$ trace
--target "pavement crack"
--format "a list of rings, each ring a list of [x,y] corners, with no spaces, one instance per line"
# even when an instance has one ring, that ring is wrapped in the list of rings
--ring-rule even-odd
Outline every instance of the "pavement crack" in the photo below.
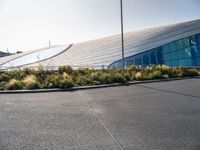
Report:
[[[105,129],[106,131],[111,137],[113,141],[119,149],[120,150],[124,150],[124,149],[115,137],[108,128],[98,114],[91,104],[88,102],[89,98],[89,97],[82,92],[80,91],[78,91],[78,93],[82,99],[82,100],[86,102],[89,108],[94,114],[101,124]]]

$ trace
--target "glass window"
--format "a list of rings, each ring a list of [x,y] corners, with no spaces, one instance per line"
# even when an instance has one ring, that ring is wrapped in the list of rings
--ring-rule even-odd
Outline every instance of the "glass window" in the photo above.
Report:
[[[175,42],[171,42],[170,45],[170,51],[174,51],[178,48],[176,48],[176,43]]]
[[[180,49],[184,47],[182,43],[182,40],[178,40],[177,42],[176,40],[176,45],[177,49]]]
[[[185,50],[186,54],[187,57],[191,58],[192,57],[191,50],[190,48],[186,48]]]
[[[162,65],[163,63],[164,65],[163,61],[162,48],[160,47],[158,48],[156,48],[157,58],[158,64]]]
[[[127,66],[135,65],[134,64],[134,56],[127,58],[125,60]]]
[[[135,65],[137,66],[141,65],[139,66],[142,66],[142,60],[141,55],[136,55],[135,58]]]
[[[150,60],[152,65],[156,65],[157,63],[155,50],[151,50],[150,53]]]
[[[190,39],[189,40],[190,46],[194,46],[196,42],[195,43],[195,38],[196,37],[192,36],[188,38]]]
[[[193,58],[198,57],[198,52],[196,46],[193,46],[189,49],[191,50],[191,54]]]
[[[165,65],[170,67],[171,65],[171,61],[165,61]]]
[[[191,58],[187,59],[184,59],[184,66],[188,67],[192,66],[192,62]]]
[[[122,68],[122,60],[118,61],[117,60],[116,65],[117,67]]]
[[[192,66],[200,66],[200,59],[198,58],[192,58]]]
[[[198,53],[199,58],[200,56],[200,34],[199,34],[197,35],[196,36],[196,46]]]
[[[179,67],[184,67],[185,66],[185,62],[184,59],[180,59],[179,62]]]
[[[165,45],[162,47],[163,51],[163,53],[169,53],[170,51],[170,47],[168,43],[167,45]]]
[[[190,46],[189,39],[187,38],[186,38],[176,41],[176,48],[179,49],[180,49]]]
[[[134,65],[146,66],[151,64],[154,65],[160,64],[164,64],[168,66],[172,66],[176,67],[181,66],[189,66],[187,67],[196,66],[200,66],[200,34],[197,34],[197,35],[181,39],[162,46],[157,48],[155,48],[141,54],[136,55],[126,59],[126,64],[129,65],[136,64]]]
[[[171,54],[169,53],[167,54],[163,54],[164,60],[166,61],[171,60]]]
[[[196,42],[199,43],[200,43],[200,34],[199,34],[195,36],[196,38]]]
[[[190,58],[191,56],[189,51],[188,53],[188,49],[190,48],[185,48],[187,49],[182,49],[175,52],[173,52],[171,56],[173,57],[173,60],[179,59]]]
[[[178,55],[177,51],[173,52],[171,54],[171,60],[177,60],[179,56]]]
[[[143,66],[148,66],[150,64],[149,60],[149,56],[148,52],[145,52],[143,55]]]
[[[172,66],[174,67],[178,67],[179,65],[179,61],[178,60],[174,60],[173,62],[172,60]]]

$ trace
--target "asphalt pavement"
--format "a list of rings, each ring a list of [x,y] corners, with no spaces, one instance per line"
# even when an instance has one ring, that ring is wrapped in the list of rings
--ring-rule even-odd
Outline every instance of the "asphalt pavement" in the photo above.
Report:
[[[189,79],[174,81],[122,86],[97,89],[83,90],[62,92],[42,93],[18,94],[0,94],[0,150],[44,150],[48,149],[53,150],[128,150],[200,150],[200,79]]]

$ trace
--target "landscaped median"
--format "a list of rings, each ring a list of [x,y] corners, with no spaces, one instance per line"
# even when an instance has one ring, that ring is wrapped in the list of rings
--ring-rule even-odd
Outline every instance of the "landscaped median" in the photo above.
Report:
[[[157,66],[144,68],[132,66],[125,69],[125,74],[124,79],[121,74],[121,70],[119,69],[106,70],[106,69],[99,70],[84,68],[86,69],[80,69],[74,70],[69,66],[61,66],[58,71],[45,70],[41,67],[37,69],[32,69],[26,68],[22,70],[2,71],[0,73],[0,91],[11,90],[21,90],[44,89],[67,89],[73,87],[91,86],[93,87],[96,85],[104,85],[116,83],[126,83],[136,81],[146,81],[160,79],[168,79],[172,78],[174,79],[179,78],[200,76],[200,72],[196,69],[186,68],[172,68],[165,66]]]

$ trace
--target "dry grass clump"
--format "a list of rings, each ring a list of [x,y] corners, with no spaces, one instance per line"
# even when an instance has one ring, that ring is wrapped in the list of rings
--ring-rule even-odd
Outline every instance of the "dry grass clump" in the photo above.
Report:
[[[21,81],[14,79],[12,79],[6,84],[5,89],[8,90],[18,90],[23,89],[23,83]]]
[[[66,79],[68,79],[70,77],[65,71],[63,74],[63,78]]]
[[[24,80],[22,82],[24,83],[25,87],[25,89],[33,89],[40,88],[39,84],[35,75],[29,75],[27,76],[26,76]]]
[[[137,80],[141,80],[142,78],[142,73],[141,72],[137,72],[135,75],[135,79]]]

